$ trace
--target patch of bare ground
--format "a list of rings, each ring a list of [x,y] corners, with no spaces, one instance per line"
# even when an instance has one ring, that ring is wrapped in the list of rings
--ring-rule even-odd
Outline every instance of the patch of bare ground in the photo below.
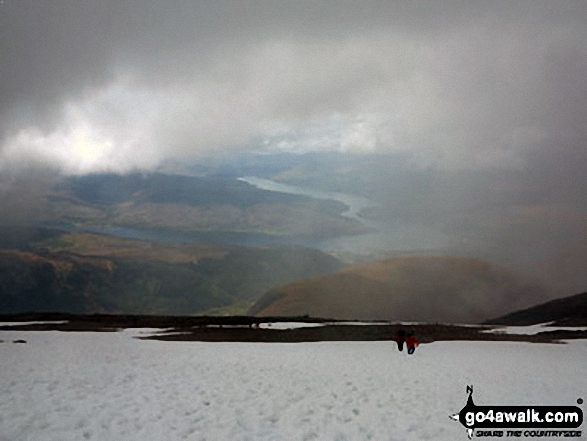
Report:
[[[417,335],[421,343],[430,343],[436,341],[465,340],[474,341],[510,341],[544,343],[556,343],[568,339],[587,338],[587,331],[560,330],[543,332],[533,335],[520,335],[482,332],[493,327],[477,325],[428,324],[409,324],[378,322],[353,322],[311,318],[230,316],[226,317],[201,317],[133,315],[78,315],[54,313],[35,313],[0,316],[0,322],[6,323],[0,327],[0,331],[30,331],[99,332],[117,331],[130,328],[148,328],[161,329],[161,332],[139,338],[146,340],[177,341],[294,343],[301,342],[336,341],[378,341],[393,340],[398,329],[402,328]],[[284,322],[313,323],[319,326],[278,329],[266,328],[263,324],[275,324]]]

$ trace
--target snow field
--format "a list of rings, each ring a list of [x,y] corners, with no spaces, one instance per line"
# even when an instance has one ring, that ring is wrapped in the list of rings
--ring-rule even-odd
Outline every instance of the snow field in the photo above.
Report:
[[[4,331],[0,336],[5,342],[0,344],[0,441],[48,440],[329,440],[466,440],[465,428],[448,418],[466,404],[466,384],[473,384],[475,404],[524,405],[574,405],[578,398],[587,398],[587,340],[556,345],[502,342],[438,342],[420,346],[413,356],[398,352],[393,342],[336,342],[285,344],[214,343],[142,341],[132,338],[138,332],[96,333],[25,332]],[[7,343],[16,339],[26,339],[28,344]]]
[[[543,332],[554,331],[558,330],[575,331],[582,331],[587,330],[587,327],[572,327],[550,326],[550,324],[554,322],[550,322],[546,323],[526,326],[508,326],[491,329],[483,331],[481,332],[494,333],[516,334],[519,335],[534,335]]]

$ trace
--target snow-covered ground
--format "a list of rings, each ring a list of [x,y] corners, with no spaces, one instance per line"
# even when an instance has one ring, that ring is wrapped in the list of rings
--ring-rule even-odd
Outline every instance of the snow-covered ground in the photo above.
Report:
[[[265,329],[279,329],[283,330],[290,329],[297,329],[307,327],[320,327],[325,326],[325,323],[298,322],[268,322],[266,323],[260,323],[258,328]]]
[[[320,327],[329,325],[362,326],[389,325],[391,322],[369,322],[351,321],[345,322],[342,321],[338,322],[272,322],[260,323],[258,328],[265,329],[279,329],[283,330],[290,329],[297,329],[307,327]]]
[[[526,326],[509,326],[486,330],[481,332],[494,333],[501,333],[519,335],[534,335],[543,332],[554,331],[558,330],[575,331],[580,331],[587,330],[587,327],[569,327],[551,326],[552,322]]]
[[[0,322],[0,326],[22,326],[26,325],[47,324],[63,324],[68,323],[67,319],[62,321],[38,321],[16,322]]]
[[[514,405],[575,405],[578,398],[587,399],[587,340],[573,341],[568,344],[539,344],[504,342],[437,342],[420,346],[414,355],[399,353],[392,342],[332,342],[293,344],[164,342],[133,339],[141,330],[109,333],[22,332],[12,330],[0,334],[0,408],[0,441],[49,440],[252,440],[467,440],[464,427],[448,418],[466,404],[466,385],[473,383],[475,404]],[[16,339],[24,339],[28,344],[12,344]]]

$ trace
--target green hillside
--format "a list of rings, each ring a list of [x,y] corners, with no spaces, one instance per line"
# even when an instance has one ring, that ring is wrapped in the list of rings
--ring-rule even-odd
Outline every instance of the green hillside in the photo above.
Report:
[[[273,286],[304,278],[330,273],[341,268],[339,261],[319,251],[297,247],[275,246],[263,248],[254,248],[220,245],[166,245],[100,235],[75,233],[77,234],[49,235],[41,241],[15,248],[0,250],[0,313],[35,312],[50,311],[84,313],[96,312],[177,315],[197,314],[214,309],[218,312],[227,307],[232,313],[242,313],[259,297]]]
[[[350,267],[333,274],[309,280],[295,282],[271,290],[248,311],[259,316],[298,316],[305,315],[346,319],[476,323],[491,317],[523,307],[535,304],[549,297],[548,291],[537,283],[481,260],[452,256],[412,256],[393,258],[378,262]]]

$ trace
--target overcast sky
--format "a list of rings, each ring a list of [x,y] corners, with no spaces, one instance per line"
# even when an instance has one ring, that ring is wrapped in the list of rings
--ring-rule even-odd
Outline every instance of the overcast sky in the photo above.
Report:
[[[587,113],[587,7],[584,1],[425,2],[359,1],[145,1],[55,1],[9,0],[0,8],[0,95],[2,163],[15,166],[41,160],[68,173],[154,167],[167,158],[181,158],[224,149],[339,150],[352,152],[407,151],[423,162],[433,162],[444,167],[523,167],[529,152],[546,144],[556,148],[585,142]]]
[[[202,154],[225,151],[296,151],[333,150],[351,153],[399,152],[415,166],[456,176],[478,171],[487,179],[487,187],[498,187],[504,176],[516,173],[524,178],[506,181],[519,208],[519,199],[530,198],[528,211],[514,215],[562,223],[564,236],[584,239],[587,220],[587,1],[347,1],[343,0],[309,1],[147,1],[7,0],[0,8],[0,189],[37,176],[44,186],[47,170],[68,175],[98,171],[152,170],[169,159],[195,159]],[[513,237],[492,223],[489,241]],[[491,191],[477,200],[491,203]],[[468,185],[471,180],[455,178],[457,185]],[[546,234],[547,227],[537,227],[536,235]]]

